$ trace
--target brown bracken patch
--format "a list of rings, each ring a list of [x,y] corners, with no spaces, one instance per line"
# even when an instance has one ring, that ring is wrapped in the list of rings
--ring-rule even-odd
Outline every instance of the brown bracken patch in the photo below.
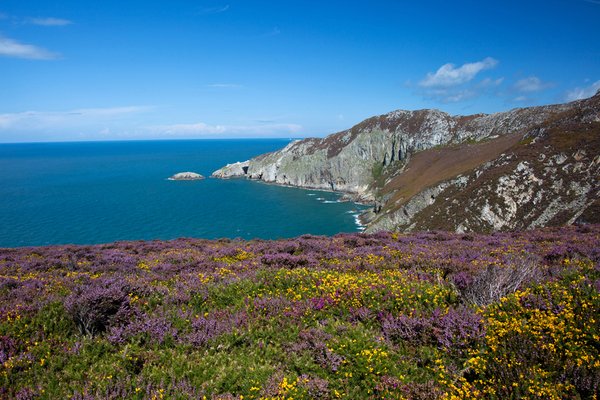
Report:
[[[382,195],[394,193],[384,209],[394,211],[411,198],[426,188],[472,170],[483,163],[493,160],[519,142],[523,134],[512,134],[488,141],[474,144],[461,144],[422,151],[413,155],[404,171],[386,184],[381,191]]]

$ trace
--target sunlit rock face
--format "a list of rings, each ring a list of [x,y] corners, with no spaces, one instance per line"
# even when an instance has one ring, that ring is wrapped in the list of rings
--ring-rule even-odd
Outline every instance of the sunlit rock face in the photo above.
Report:
[[[242,162],[236,162],[231,164],[227,164],[227,165],[218,170],[213,172],[211,176],[217,178],[222,178],[222,179],[246,176],[248,168],[249,161]]]

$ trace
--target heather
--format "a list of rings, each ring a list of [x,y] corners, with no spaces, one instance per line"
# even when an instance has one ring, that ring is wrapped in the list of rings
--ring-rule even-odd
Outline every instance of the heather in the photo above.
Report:
[[[600,389],[600,225],[485,235],[434,232],[406,235],[393,233],[343,234],[330,237],[305,236],[279,241],[204,240],[182,239],[171,241],[125,242],[92,246],[59,246],[0,250],[0,397],[23,399],[45,398],[88,399],[211,399],[336,399],[340,398],[445,399],[481,398],[486,399],[592,399]]]

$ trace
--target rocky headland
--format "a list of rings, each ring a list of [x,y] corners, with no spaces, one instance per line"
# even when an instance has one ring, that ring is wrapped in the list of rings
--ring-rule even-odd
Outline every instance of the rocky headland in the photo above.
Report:
[[[383,230],[399,230],[404,231],[441,229],[461,232],[530,229],[545,226],[600,222],[600,92],[591,98],[564,104],[516,109],[501,113],[452,116],[439,110],[397,111],[368,119],[347,130],[322,138],[312,138],[291,142],[283,149],[256,157],[248,161],[230,164],[214,172],[212,176],[220,178],[243,177],[284,185],[344,192],[355,200],[373,204],[373,209],[362,216],[368,232]]]
[[[228,164],[220,169],[212,173],[212,177],[220,178],[225,179],[235,177],[247,176],[249,161],[245,161],[243,162],[237,162],[230,164]]]

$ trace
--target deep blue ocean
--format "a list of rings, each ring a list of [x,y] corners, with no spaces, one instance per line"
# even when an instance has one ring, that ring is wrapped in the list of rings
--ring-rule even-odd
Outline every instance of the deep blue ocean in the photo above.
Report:
[[[214,238],[272,239],[298,236],[304,234],[328,235],[359,230],[354,218],[364,206],[346,202],[337,202],[339,194],[278,186],[243,179],[221,180],[212,178],[199,181],[168,181],[168,177],[178,172],[193,171],[208,177],[215,170],[228,163],[245,160],[257,155],[284,147],[289,140],[208,140],[0,144],[0,247],[12,247],[57,244],[93,244],[124,240],[172,239],[181,237]]]

